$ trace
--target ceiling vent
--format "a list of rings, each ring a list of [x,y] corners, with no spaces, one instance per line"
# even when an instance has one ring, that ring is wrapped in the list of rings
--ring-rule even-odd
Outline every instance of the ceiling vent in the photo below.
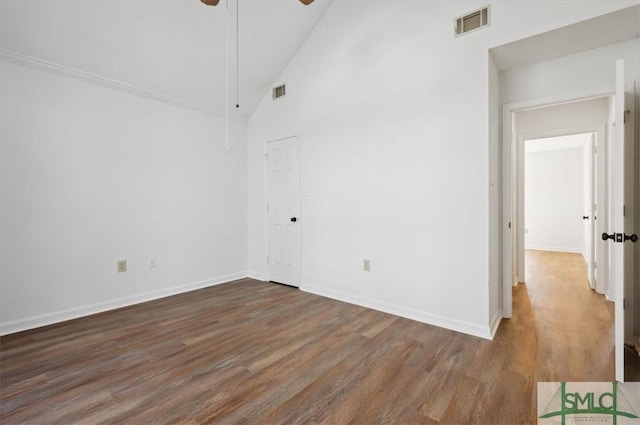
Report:
[[[490,25],[490,10],[488,5],[486,7],[476,10],[464,16],[456,18],[455,23],[455,37],[459,36],[481,29]]]
[[[272,96],[274,100],[278,98],[282,97],[286,95],[286,88],[285,84],[282,84],[282,85],[275,87],[272,90]]]

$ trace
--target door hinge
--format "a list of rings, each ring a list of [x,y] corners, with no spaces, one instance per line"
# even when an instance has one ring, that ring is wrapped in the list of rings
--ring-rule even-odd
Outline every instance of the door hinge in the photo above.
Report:
[[[511,222],[508,223],[508,228],[511,229]]]
[[[266,211],[269,212],[269,206],[267,203],[266,207]]]
[[[626,205],[623,205],[623,217],[626,217]]]
[[[597,263],[595,260],[593,263],[593,267],[594,269],[597,268]]]
[[[628,113],[629,115],[631,111],[629,110],[625,110],[623,116],[623,123],[627,124],[626,123],[626,119]]]

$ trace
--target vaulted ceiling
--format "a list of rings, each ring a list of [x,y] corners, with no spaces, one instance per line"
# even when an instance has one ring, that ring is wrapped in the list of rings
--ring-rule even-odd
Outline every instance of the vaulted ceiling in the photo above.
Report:
[[[307,7],[296,0],[223,0],[217,7],[209,7],[196,0],[1,0],[0,5],[0,48],[2,52],[34,58],[196,104],[221,116],[225,114],[226,74],[226,16],[228,11],[230,58],[230,108],[232,116],[240,118],[247,117],[270,88],[318,22],[331,0],[317,0]],[[236,110],[236,7],[239,7],[239,98],[240,108]]]

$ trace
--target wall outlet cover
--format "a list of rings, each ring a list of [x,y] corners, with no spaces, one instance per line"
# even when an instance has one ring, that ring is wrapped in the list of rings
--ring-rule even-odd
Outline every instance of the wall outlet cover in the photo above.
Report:
[[[363,259],[363,271],[367,271],[367,272],[371,270],[371,264],[369,259]]]
[[[127,261],[125,260],[119,260],[117,263],[117,269],[118,273],[125,272],[127,271]]]

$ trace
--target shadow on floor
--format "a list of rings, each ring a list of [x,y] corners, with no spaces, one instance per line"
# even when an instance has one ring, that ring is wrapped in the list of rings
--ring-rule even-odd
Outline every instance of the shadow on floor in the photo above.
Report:
[[[640,356],[634,347],[629,346],[625,346],[625,382],[640,382]]]

